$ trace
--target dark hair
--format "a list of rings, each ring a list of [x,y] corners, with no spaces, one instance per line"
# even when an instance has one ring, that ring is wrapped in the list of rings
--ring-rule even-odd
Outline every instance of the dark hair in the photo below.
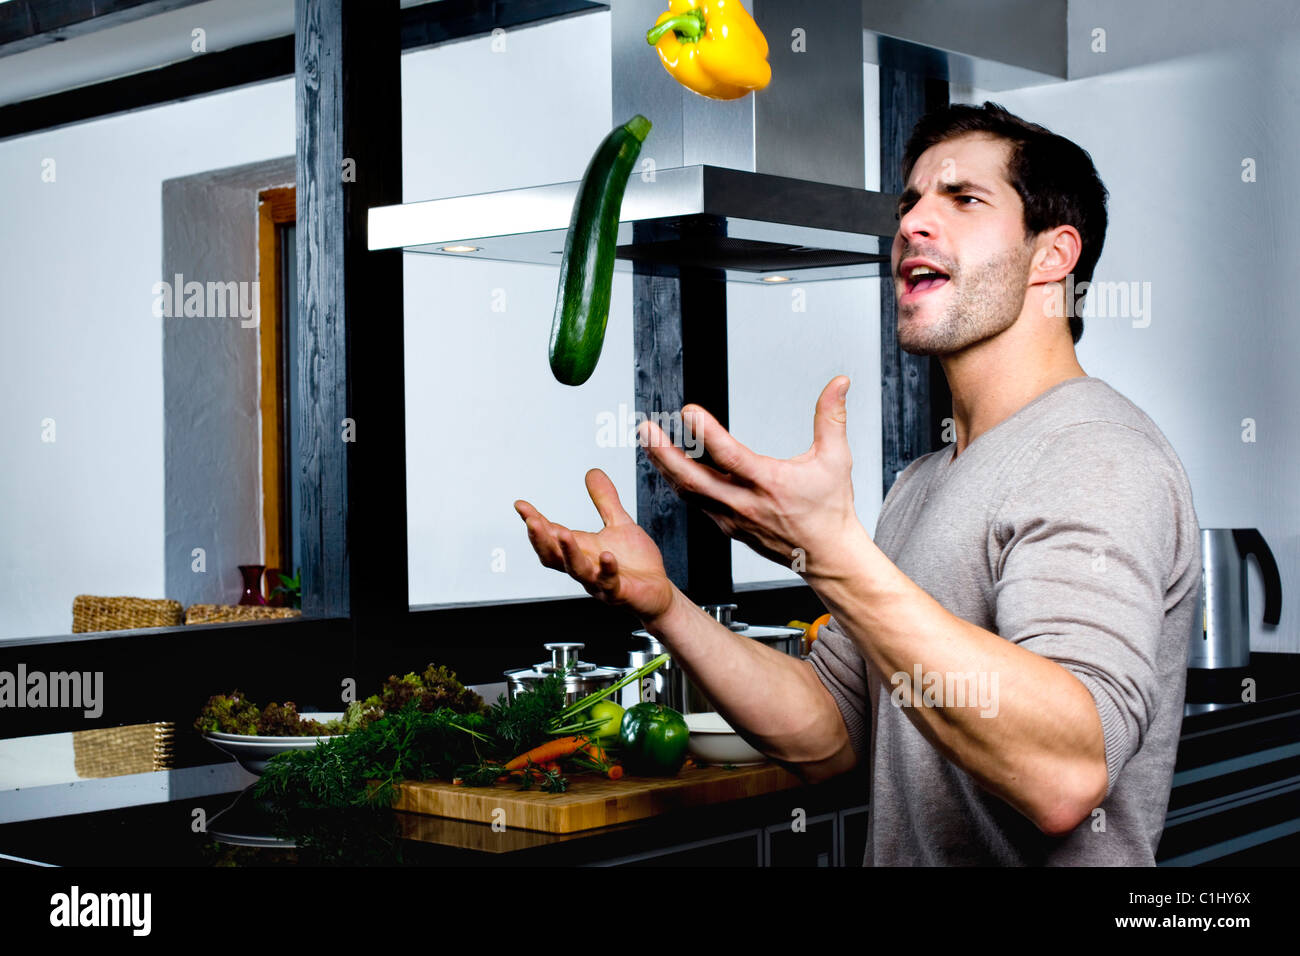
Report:
[[[1006,172],[1009,183],[1021,197],[1027,239],[1059,225],[1071,225],[1078,230],[1082,246],[1074,271],[1076,285],[1090,281],[1103,247],[1107,222],[1107,192],[1088,153],[1075,143],[1036,124],[1030,123],[988,100],[981,106],[952,104],[926,114],[917,123],[904,149],[903,180],[905,184],[919,156],[932,146],[964,134],[987,133],[1010,142],[1011,149]],[[1082,317],[1071,314],[1069,324],[1072,339],[1077,344],[1082,334]]]

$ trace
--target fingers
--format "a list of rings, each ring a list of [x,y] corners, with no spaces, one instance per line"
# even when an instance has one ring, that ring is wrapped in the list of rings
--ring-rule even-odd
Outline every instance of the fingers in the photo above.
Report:
[[[600,556],[600,573],[598,581],[602,588],[608,591],[613,592],[617,586],[618,580],[618,564],[616,556],[612,552],[604,551]]]
[[[823,390],[817,401],[814,419],[814,448],[829,451],[847,447],[847,436],[846,423],[847,419],[846,396],[850,382],[847,376],[834,377]]]
[[[683,424],[694,432],[694,436],[711,458],[723,472],[738,478],[749,481],[757,477],[760,459],[758,455],[736,440],[708,411],[697,405],[689,404],[682,409]]]
[[[576,540],[573,531],[558,525],[557,535],[566,565],[565,569],[570,575],[584,584],[594,584],[598,573],[595,563],[583,550]]]
[[[654,422],[647,421],[639,427],[638,433],[652,463],[679,496],[709,511],[731,512],[737,499],[736,489],[728,476],[687,456],[681,449],[674,446]]]
[[[585,474],[586,486],[593,502],[603,522],[606,527],[635,522],[622,506],[615,487],[606,474],[601,469],[591,469]]]
[[[525,521],[529,540],[544,566],[567,574],[579,582],[592,594],[602,591],[613,592],[617,585],[617,563],[612,552],[602,552],[597,563],[582,547],[578,535],[584,540],[594,537],[584,532],[576,533],[564,526],[549,521],[527,502],[520,500],[515,502],[516,510]]]
[[[531,506],[527,502],[517,501],[515,507],[525,522],[529,539],[543,566],[556,570],[565,571],[565,561],[554,529],[560,526],[553,525]]]

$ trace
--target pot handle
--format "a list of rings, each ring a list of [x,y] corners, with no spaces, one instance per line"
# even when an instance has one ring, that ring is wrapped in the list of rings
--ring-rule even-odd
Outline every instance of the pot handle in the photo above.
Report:
[[[1282,587],[1279,571],[1273,555],[1263,536],[1257,529],[1250,529],[1233,529],[1233,536],[1239,553],[1243,560],[1250,554],[1254,554],[1258,562],[1263,578],[1265,593],[1265,607],[1263,617],[1264,624],[1279,625],[1282,600]]]

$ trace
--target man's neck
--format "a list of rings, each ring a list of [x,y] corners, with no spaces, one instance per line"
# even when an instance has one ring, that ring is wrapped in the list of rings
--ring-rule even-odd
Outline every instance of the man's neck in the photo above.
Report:
[[[1012,415],[1047,390],[1064,381],[1087,374],[1078,363],[1071,343],[1068,348],[1054,348],[1042,353],[1014,357],[988,350],[940,357],[953,399],[953,413],[956,436],[956,455],[960,455],[979,436]]]

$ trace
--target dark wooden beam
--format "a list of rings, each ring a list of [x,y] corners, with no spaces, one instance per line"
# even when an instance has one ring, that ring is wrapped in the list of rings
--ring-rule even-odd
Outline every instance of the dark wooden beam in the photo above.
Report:
[[[897,304],[891,275],[882,276],[880,317],[882,412],[882,474],[883,494],[887,494],[896,477],[912,460],[940,446],[941,418],[951,414],[951,397],[940,365],[934,357],[913,355],[900,350],[897,335]],[[880,66],[880,192],[900,194],[905,186],[901,168],[904,146],[916,123],[928,111],[948,103],[948,83],[907,71]]]
[[[342,181],[344,240],[343,276],[347,361],[348,416],[356,423],[356,442],[347,443],[347,540],[350,609],[358,644],[409,615],[407,519],[403,252],[399,249],[371,251],[367,247],[368,215],[372,207],[400,204],[403,200],[401,57],[402,12],[397,0],[327,0],[325,6],[339,5],[343,19],[340,53],[342,86],[341,119],[342,157],[355,163],[355,181]],[[337,161],[331,169],[336,183],[344,177]]]
[[[724,428],[729,428],[728,321],[726,285],[722,275],[684,269],[680,282],[681,304],[683,404],[694,403],[708,410]],[[688,582],[685,591],[698,604],[725,603],[731,601],[733,592],[731,539],[698,507],[690,506],[687,511]],[[712,460],[705,456],[697,460],[708,463]]]
[[[702,270],[687,270],[635,262],[633,292],[635,357],[634,362],[636,410],[648,416],[673,415],[687,403],[697,403],[711,412],[725,428],[728,424],[727,328],[726,285],[721,276]],[[642,448],[637,451],[637,521],[660,546],[669,578],[698,603],[726,603],[732,592],[730,540],[705,513],[683,501],[659,474]],[[665,239],[665,227],[653,222],[634,225],[634,243],[639,244]]]
[[[296,0],[296,37],[298,326],[299,519],[303,610],[308,615],[351,616],[358,628],[377,617],[405,615],[407,608],[404,387],[401,324],[403,308],[401,250],[370,252],[365,241],[369,208],[401,202],[400,19],[398,0]]]
[[[61,127],[108,115],[142,109],[236,87],[293,75],[293,36],[287,36],[249,44],[224,51],[202,54],[176,64],[66,91],[0,106],[0,139]]]
[[[0,139],[56,128],[94,118],[141,109],[245,85],[294,76],[294,37],[285,36],[247,44],[224,51],[202,54],[182,62],[7,105],[0,106]],[[499,27],[518,27],[559,17],[602,9],[607,5],[584,0],[443,0],[401,10],[402,51],[489,33]],[[0,3],[0,13],[9,5]]]
[[[59,42],[197,3],[203,0],[12,0],[0,5],[0,56],[10,55],[51,43]]]

